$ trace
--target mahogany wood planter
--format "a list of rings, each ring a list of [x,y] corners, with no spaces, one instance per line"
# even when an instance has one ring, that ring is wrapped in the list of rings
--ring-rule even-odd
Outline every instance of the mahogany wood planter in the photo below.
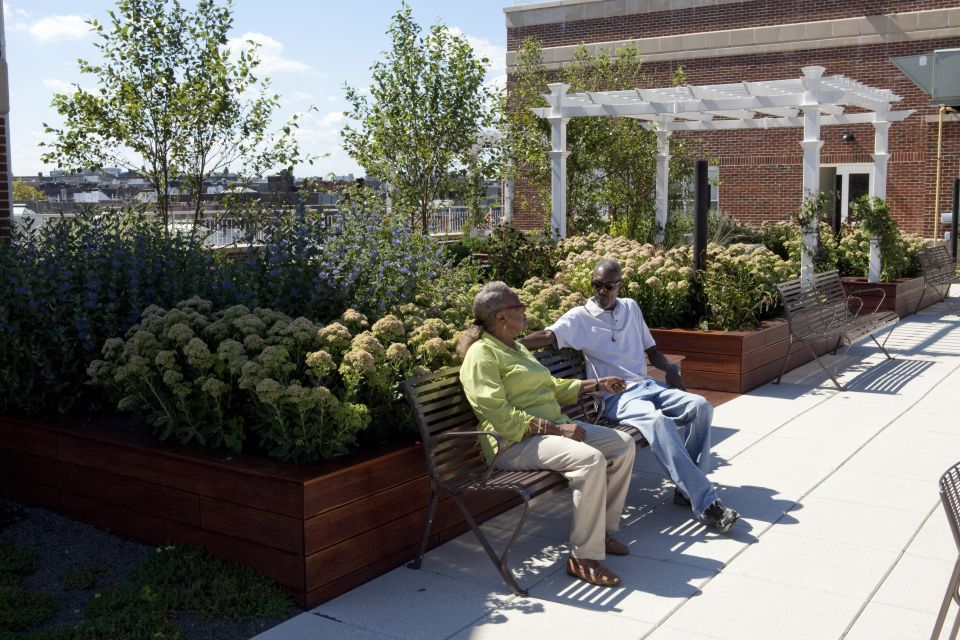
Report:
[[[743,393],[775,379],[787,354],[789,339],[788,327],[784,318],[764,321],[759,329],[743,331],[726,331],[679,329],[650,329],[658,348],[664,352],[683,355],[683,380],[688,387],[725,392]],[[787,371],[812,360],[810,353],[800,344],[794,343],[790,348]],[[827,345],[822,342],[814,346],[818,356],[827,351]]]
[[[924,288],[924,280],[921,276],[912,278],[900,278],[888,283],[869,283],[865,277],[845,277],[841,279],[846,293],[861,296],[860,292],[879,288],[886,294],[881,304],[881,296],[879,292],[869,292],[862,295],[863,303],[863,313],[875,311],[879,302],[879,310],[894,311],[902,318],[916,312],[920,301],[919,308],[925,308],[939,301],[941,295],[933,288]]]
[[[254,567],[287,589],[300,607],[311,607],[349,590],[413,558],[424,520],[429,488],[422,445],[401,445],[306,466],[286,465],[272,460],[197,447],[157,442],[148,435],[92,421],[29,421],[0,416],[0,495],[28,504],[40,505],[79,520],[150,544],[181,543],[200,544],[219,557]],[[450,500],[439,504],[430,541],[434,547],[468,529]],[[480,522],[514,505],[511,494],[492,493],[468,502]]]

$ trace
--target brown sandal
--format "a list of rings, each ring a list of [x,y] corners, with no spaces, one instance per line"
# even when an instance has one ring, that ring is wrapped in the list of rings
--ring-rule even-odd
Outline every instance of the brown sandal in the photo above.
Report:
[[[623,556],[629,555],[629,549],[627,545],[617,540],[612,536],[607,536],[605,542],[605,550],[607,554]]]
[[[621,583],[621,579],[615,574],[595,560],[569,557],[567,565],[567,573],[572,576],[594,585],[605,587],[610,587],[617,586]]]

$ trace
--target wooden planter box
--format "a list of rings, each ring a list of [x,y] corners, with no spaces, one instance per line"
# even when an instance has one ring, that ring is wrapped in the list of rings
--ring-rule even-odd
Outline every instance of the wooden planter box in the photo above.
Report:
[[[413,559],[424,521],[429,489],[422,445],[405,445],[312,465],[298,466],[198,447],[159,443],[149,436],[116,426],[77,421],[49,423],[0,417],[0,495],[22,502],[46,507],[72,518],[151,544],[180,543],[200,544],[219,557],[254,567],[289,591],[300,607],[312,607]],[[468,529],[451,501],[445,499],[438,507],[430,542],[433,547]],[[480,522],[516,504],[509,494],[496,493],[469,502]]]
[[[722,331],[682,329],[650,329],[658,347],[662,352],[683,355],[683,378],[686,385],[693,388],[738,393],[743,393],[776,379],[789,345],[789,332],[785,319],[774,319],[763,323],[759,329],[750,331]],[[791,347],[786,372],[809,361],[813,358],[802,345],[795,343]],[[818,355],[827,351],[827,345],[822,342],[814,347]]]
[[[865,277],[845,277],[841,279],[846,293],[858,295],[860,291],[879,288],[886,294],[878,310],[895,311],[901,318],[916,312],[918,308],[917,304],[920,300],[919,308],[925,308],[939,301],[940,297],[939,293],[932,288],[924,289],[924,281],[922,276],[913,278],[901,278],[888,283],[869,283]],[[863,302],[863,312],[871,312],[876,309],[881,297],[880,293],[869,293],[862,296]]]

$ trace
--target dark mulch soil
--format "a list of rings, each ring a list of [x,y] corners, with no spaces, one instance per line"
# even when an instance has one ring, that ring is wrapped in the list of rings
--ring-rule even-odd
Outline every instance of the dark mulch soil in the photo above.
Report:
[[[27,548],[37,554],[36,571],[22,578],[20,584],[27,590],[49,594],[62,603],[59,612],[39,629],[74,624],[83,618],[85,605],[99,590],[127,584],[131,573],[155,551],[154,547],[122,538],[89,525],[80,523],[41,508],[28,507],[0,498],[0,540]],[[178,612],[172,617],[186,640],[244,640],[278,624],[279,620],[252,620],[238,623],[226,620],[203,621],[188,613]],[[65,576],[75,575],[82,570],[95,575],[94,585],[86,589],[64,587]]]

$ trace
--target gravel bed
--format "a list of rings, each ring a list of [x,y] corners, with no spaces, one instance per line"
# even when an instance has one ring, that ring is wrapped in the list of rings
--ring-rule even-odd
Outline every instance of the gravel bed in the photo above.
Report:
[[[21,580],[22,586],[31,591],[48,593],[58,599],[62,605],[58,613],[42,626],[51,627],[75,623],[82,618],[86,602],[98,591],[127,583],[129,574],[154,552],[155,547],[126,539],[40,508],[29,507],[0,498],[0,540],[30,549],[38,555],[36,571]],[[255,620],[238,623],[227,620],[202,621],[187,613],[179,612],[172,617],[181,630],[185,640],[244,640],[280,623],[276,620]],[[104,571],[92,588],[85,590],[65,588],[62,583],[63,577],[73,571],[92,567]]]

